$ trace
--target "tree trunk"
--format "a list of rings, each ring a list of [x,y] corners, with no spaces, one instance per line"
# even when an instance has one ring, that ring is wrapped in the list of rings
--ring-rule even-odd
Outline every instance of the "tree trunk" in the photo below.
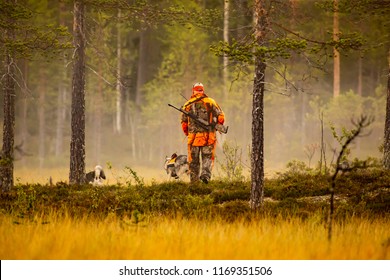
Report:
[[[338,97],[340,94],[340,55],[338,50],[334,47],[333,51],[334,57],[334,70],[333,77],[334,75],[333,88],[333,97]],[[333,40],[338,42],[339,38],[339,21],[338,4],[338,0],[334,0],[333,4],[334,4],[333,25]]]
[[[307,98],[307,94],[305,93],[301,93],[301,114],[300,119],[301,125],[301,146],[304,147],[306,146],[307,139],[306,138],[306,125],[307,123],[306,118],[308,103]]]
[[[363,59],[361,54],[359,54],[358,63],[358,79],[357,94],[360,96],[362,96],[363,88]]]
[[[229,59],[227,55],[223,57],[223,71],[222,75],[223,81],[223,91],[224,101],[228,100],[229,84],[229,72],[228,65]],[[229,7],[230,1],[228,0],[224,0],[224,17],[223,34],[223,38],[224,42],[229,43]],[[222,134],[218,133],[217,136],[217,141],[222,144],[225,142],[226,138],[226,134]],[[225,111],[226,115],[230,115],[230,111]]]
[[[63,152],[63,143],[66,114],[66,102],[68,99],[68,95],[67,80],[68,80],[67,69],[65,66],[68,63],[65,55],[63,59],[64,66],[61,75],[63,75],[59,83],[57,103],[57,117],[56,130],[55,153],[56,157],[62,156]],[[65,6],[63,2],[60,2],[60,24],[64,26],[65,24],[64,13],[65,15]]]
[[[252,117],[252,145],[251,168],[251,197],[250,202],[252,210],[257,210],[263,205],[264,187],[264,86],[266,65],[263,56],[258,56],[255,60],[255,72],[253,92]],[[255,0],[255,37],[256,41],[259,46],[263,45],[265,38],[268,25],[267,20],[267,13],[266,13],[264,0]]]
[[[27,124],[28,112],[28,99],[27,94],[23,94],[21,100],[20,121],[20,140],[22,144],[24,149],[25,149],[28,144],[28,128]],[[26,82],[28,80],[28,76],[29,64],[27,60],[23,60],[23,77]],[[23,155],[21,158],[21,162],[22,166],[26,166],[26,159]]]
[[[12,58],[10,54],[6,54],[4,65],[5,67],[5,73],[3,78],[4,88],[3,86],[4,100],[4,113],[3,136],[3,141],[2,152],[0,156],[0,165],[1,169],[0,176],[0,183],[3,191],[10,191],[13,187],[14,161],[13,155],[14,153],[14,139],[15,117],[15,90],[14,63]]]
[[[85,30],[84,21],[85,5],[82,0],[74,0],[74,23],[73,27],[75,52],[74,53],[73,75],[72,82],[72,94],[71,117],[71,132],[70,155],[70,165],[69,184],[80,184],[85,182],[85,94],[84,90],[85,84]]]
[[[46,86],[45,83],[46,83],[46,79],[44,71],[44,67],[41,67],[40,72],[40,80],[38,88],[39,94],[39,105],[38,109],[39,123],[39,149],[38,153],[39,163],[39,168],[43,168],[45,155],[46,134],[45,113]]]
[[[4,67],[3,75],[1,81],[3,85],[3,104],[4,108],[3,133],[3,143],[2,150],[0,154],[0,186],[3,192],[10,191],[13,187],[14,182],[13,178],[14,172],[14,141],[15,119],[15,100],[16,92],[15,62],[10,49],[6,49],[3,63]],[[11,27],[10,29],[6,29],[4,36],[9,39],[14,39],[14,32]],[[13,1],[8,1],[9,5],[15,2]],[[12,19],[10,19],[8,23],[12,24]]]
[[[93,136],[94,142],[94,159],[96,164],[101,164],[101,156],[100,158],[101,150],[102,136],[101,132],[102,122],[103,100],[103,83],[102,79],[99,79],[97,83],[96,94],[97,94],[95,98],[94,99],[94,113],[93,130],[94,138]],[[103,61],[99,61],[99,76],[103,76],[103,68],[102,70]]]
[[[148,39],[147,39],[149,30],[148,32],[147,30],[140,33],[139,50],[138,64],[137,73],[136,94],[135,99],[135,105],[133,117],[131,122],[132,126],[131,130],[132,132],[132,137],[133,141],[132,145],[134,146],[133,152],[135,156],[134,160],[142,157],[140,156],[147,151],[142,151],[141,147],[141,143],[138,139],[137,134],[139,126],[141,106],[142,106],[143,98],[142,94],[143,90],[142,89],[146,81],[147,71],[147,56],[149,55],[148,50]]]
[[[121,68],[121,58],[122,60],[121,53],[121,31],[120,27],[121,27],[120,23],[118,21],[117,30],[117,74],[116,95],[116,113],[115,132],[116,132],[120,134],[122,130],[122,94],[121,77],[122,73]],[[120,21],[121,14],[121,10],[119,8],[118,10],[118,20]]]
[[[137,75],[137,80],[136,93],[135,102],[137,107],[141,106],[143,99],[142,92],[142,88],[144,85],[146,81],[146,64],[148,52],[147,47],[147,32],[149,31],[143,31],[140,33],[139,52],[138,64]]]
[[[62,155],[63,153],[63,145],[64,131],[66,115],[66,104],[68,93],[67,87],[66,87],[65,83],[67,76],[66,69],[64,69],[62,75],[63,76],[60,82],[58,90],[57,106],[57,110],[56,135],[55,156],[58,157]]]
[[[387,92],[386,116],[385,122],[384,145],[384,156],[383,163],[384,161],[384,166],[386,169],[390,169],[390,50],[389,48],[388,55],[388,69]]]
[[[237,10],[238,11],[239,11],[241,15],[246,15],[242,17],[234,20],[230,23],[235,27],[233,28],[235,35],[231,36],[237,39],[235,40],[240,40],[244,39],[247,35],[247,34],[244,28],[238,28],[244,26],[251,24],[251,19],[254,19],[247,16],[245,16],[248,14],[248,10],[252,9],[252,8],[248,6],[252,6],[252,0],[251,3],[248,3],[248,0],[241,0],[239,1],[232,1],[231,3],[233,7],[235,6]],[[232,14],[232,18],[234,14],[234,8],[231,9]]]
[[[224,19],[223,38],[224,42],[229,42],[229,0],[224,0]],[[228,87],[228,58],[229,57],[225,56],[223,58],[223,76],[224,90],[224,94],[225,98],[227,97]]]

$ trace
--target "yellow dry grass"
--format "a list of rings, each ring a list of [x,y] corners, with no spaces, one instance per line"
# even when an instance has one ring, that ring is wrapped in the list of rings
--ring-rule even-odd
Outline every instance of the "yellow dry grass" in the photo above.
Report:
[[[226,223],[222,221],[202,221],[198,220],[154,218],[137,225],[131,221],[110,217],[102,221],[64,217],[60,218],[54,214],[43,217],[35,217],[32,221],[20,220],[20,223],[15,223],[16,218],[8,215],[0,215],[0,259],[100,259],[104,260],[137,259],[159,260],[176,259],[194,260],[237,259],[307,260],[316,259],[361,259],[365,260],[390,258],[390,236],[388,220],[367,221],[363,219],[353,218],[341,225],[335,225],[332,243],[327,243],[326,228],[315,217],[304,221],[297,219],[276,219],[267,218],[254,222],[242,222]]]
[[[49,179],[52,178],[53,183],[64,181],[68,181],[69,175],[69,169],[63,168],[52,168],[34,169],[22,167],[15,167],[14,173],[14,177],[15,183],[19,183],[24,184],[28,183],[32,184],[36,183],[41,184],[45,184],[49,183]]]
[[[33,184],[35,183],[40,184],[48,184],[51,178],[52,183],[55,184],[58,182],[69,182],[69,168],[50,168],[34,169],[22,167],[16,167],[14,173],[15,183],[28,184],[26,183]],[[104,182],[105,185],[124,184],[128,182],[135,183],[134,178],[125,167],[121,168],[113,167],[110,169],[103,165],[107,178]],[[141,180],[143,180],[145,184],[150,184],[152,181],[159,182],[167,181],[168,177],[163,168],[159,169],[155,169],[146,167],[135,167],[133,170]],[[88,167],[86,172],[92,171],[94,167]],[[186,177],[183,181],[188,181]]]

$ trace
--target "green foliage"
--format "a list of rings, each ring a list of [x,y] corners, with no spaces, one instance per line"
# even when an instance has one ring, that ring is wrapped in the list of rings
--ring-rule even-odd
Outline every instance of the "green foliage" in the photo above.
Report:
[[[66,27],[56,25],[52,23],[44,23],[37,21],[38,13],[30,8],[19,3],[1,3],[0,5],[0,13],[1,17],[0,24],[1,35],[0,36],[1,40],[0,49],[6,50],[16,58],[32,58],[37,55],[50,56],[56,55],[66,49],[72,48],[70,35]]]
[[[281,39],[282,38],[278,38],[274,40],[270,40],[270,43],[275,46],[272,53],[271,52],[270,58],[274,58],[279,56],[286,59],[291,57],[292,50],[293,52],[299,53],[303,51],[307,48],[307,41],[302,39],[287,38]]]
[[[306,122],[305,125],[317,130],[312,132],[307,141],[313,143],[319,143],[321,140],[320,127],[320,116],[323,116],[325,152],[329,163],[334,156],[334,150],[338,149],[340,145],[353,130],[351,120],[362,114],[372,116],[376,119],[370,126],[370,128],[364,137],[359,137],[348,149],[346,156],[351,158],[360,157],[364,158],[370,155],[379,156],[379,146],[383,143],[377,139],[382,139],[383,135],[383,121],[385,118],[385,107],[382,105],[385,104],[385,89],[382,87],[378,87],[374,96],[361,96],[351,90],[342,94],[337,98],[332,98],[328,99],[317,97],[312,98],[309,102],[310,112],[305,118]],[[361,153],[363,149],[371,152]],[[319,159],[317,155],[314,159]],[[359,146],[360,154],[357,148]],[[344,156],[344,160],[347,158]]]
[[[233,38],[231,43],[222,41],[215,45],[210,45],[210,51],[221,57],[227,56],[234,61],[238,61],[249,64],[253,64],[253,48],[255,45],[254,41],[248,44],[242,44],[238,41]],[[265,53],[267,49],[266,48],[262,49],[258,48],[257,52],[261,52]]]
[[[13,159],[12,158],[8,158],[1,156],[0,159],[0,166],[4,165],[2,166],[4,166],[8,165],[13,162]]]
[[[232,200],[221,205],[215,206],[214,209],[215,214],[219,217],[224,221],[229,222],[233,222],[237,220],[240,220],[249,221],[254,218],[255,218],[251,210],[249,202],[240,200]]]
[[[25,216],[33,213],[35,209],[35,204],[37,199],[36,194],[36,192],[33,186],[29,186],[28,189],[24,189],[20,185],[16,187],[16,202],[13,209],[19,216]]]
[[[294,160],[287,163],[286,167],[287,169],[283,172],[277,172],[275,181],[270,180],[269,183],[276,186],[270,190],[266,190],[267,194],[279,200],[282,200],[286,198],[298,198],[306,196],[312,197],[313,196],[320,196],[325,195],[329,193],[329,188],[326,176],[320,175],[313,169],[308,167],[303,161]]]
[[[220,167],[228,180],[233,181],[240,181],[244,180],[243,169],[244,169],[242,161],[242,151],[240,147],[236,144],[234,144],[228,141],[224,141],[222,145],[222,150],[224,157],[223,161],[216,160],[220,165]]]
[[[283,175],[298,174],[303,174],[307,173],[312,170],[303,162],[297,160],[293,160],[289,162],[286,164],[287,170]]]
[[[341,131],[341,135],[338,135],[337,131],[336,133],[336,128],[332,125],[330,125],[330,128],[332,132],[333,137],[335,138],[340,145],[341,146],[343,145],[345,141],[353,135],[354,131],[352,128],[352,130],[348,130],[344,127],[342,127]],[[348,157],[351,151],[349,147],[347,147],[344,152],[340,160],[340,162],[347,160]]]
[[[381,161],[380,159],[373,157],[368,157],[364,160],[362,160],[358,158],[354,158],[351,162],[351,166],[357,169],[376,168],[380,169],[383,165],[382,159]]]
[[[244,182],[237,181],[233,182],[229,182],[228,184],[221,182],[217,185],[222,185],[222,187],[214,188],[211,193],[211,197],[213,198],[214,203],[218,204],[222,204],[226,203],[230,201],[234,201],[238,200],[245,201],[249,201],[250,197],[250,183],[248,182]]]
[[[97,9],[104,12],[111,11],[115,13],[119,8],[123,12],[122,19],[124,20],[130,25],[138,29],[144,28],[145,26],[156,27],[162,24],[171,25],[183,25],[190,29],[191,26],[208,29],[215,27],[215,22],[221,18],[221,12],[216,9],[200,9],[198,4],[197,4],[192,1],[160,1],[157,3],[153,3],[153,1],[139,0],[131,1],[131,2],[124,0],[115,1],[111,0],[88,0],[87,5],[92,6]]]
[[[210,50],[218,56],[228,56],[231,60],[235,61],[239,61],[248,64],[253,64],[255,60],[253,59],[256,57],[262,57],[265,59],[270,59],[281,58],[286,59],[290,58],[293,52],[299,53],[303,51],[307,48],[307,41],[302,39],[284,38],[277,38],[273,40],[269,40],[269,46],[258,46],[254,38],[252,39],[250,43],[244,44],[238,41],[233,38],[231,43],[227,42],[221,41],[216,45],[211,45]]]
[[[362,50],[366,43],[366,41],[361,34],[360,34],[356,32],[352,32],[354,33],[346,34],[339,34],[339,37],[337,41],[332,41],[327,44],[330,46],[332,46],[339,50],[349,51],[350,50]]]
[[[138,175],[138,174],[135,170],[128,166],[125,166],[122,173],[121,174],[113,168],[113,166],[111,162],[106,162],[106,167],[110,172],[112,177],[116,180],[116,184],[119,185],[123,184],[126,186],[130,187],[134,185],[137,187],[144,187],[145,185],[144,180],[145,179]]]
[[[144,179],[138,175],[136,171],[135,171],[131,168],[127,166],[126,165],[125,169],[130,175],[131,178],[133,178],[136,184],[136,186],[141,187],[145,186],[144,185]],[[131,185],[131,182],[126,180],[126,184],[129,185]]]
[[[145,217],[142,216],[142,212],[141,214],[138,210],[134,210],[132,214],[132,222],[137,225],[141,222],[145,220]]]
[[[111,176],[111,177],[115,179],[116,180],[116,184],[120,185],[120,181],[122,181],[122,176],[119,175],[114,171],[112,163],[108,161],[107,163],[106,161],[106,167],[109,172],[110,170]]]

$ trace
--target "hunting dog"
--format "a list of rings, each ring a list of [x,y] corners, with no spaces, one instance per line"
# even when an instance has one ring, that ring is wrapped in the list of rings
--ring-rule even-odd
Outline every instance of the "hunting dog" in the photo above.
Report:
[[[171,157],[167,157],[165,158],[164,169],[165,169],[167,174],[168,174],[168,179],[173,178],[178,179],[184,174],[190,175],[189,174],[189,166],[186,155],[177,155],[175,152]]]
[[[100,165],[96,165],[93,171],[88,172],[86,175],[86,179],[87,183],[89,183],[95,186],[99,186],[103,185],[103,180],[107,179],[106,178],[105,174],[102,167]]]

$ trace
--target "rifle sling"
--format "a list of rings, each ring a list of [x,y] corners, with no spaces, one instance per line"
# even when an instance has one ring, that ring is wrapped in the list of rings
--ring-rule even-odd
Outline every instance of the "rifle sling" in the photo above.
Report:
[[[194,103],[203,99],[204,98],[206,98],[206,96],[202,96],[198,98],[197,98],[190,102],[187,103],[189,104],[185,104],[184,107],[185,108],[186,108]]]

